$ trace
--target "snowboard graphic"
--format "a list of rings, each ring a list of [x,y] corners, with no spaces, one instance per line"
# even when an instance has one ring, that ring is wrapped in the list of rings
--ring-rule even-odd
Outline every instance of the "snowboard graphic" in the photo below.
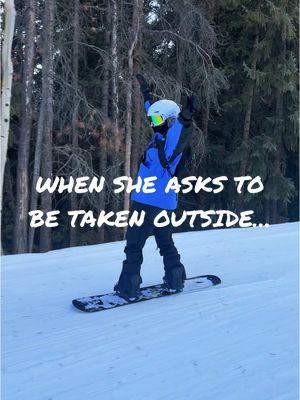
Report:
[[[166,296],[168,296],[194,292],[201,290],[220,284],[222,280],[218,277],[213,275],[205,275],[189,278],[185,282],[184,290],[180,292],[168,292],[164,285],[165,284],[159,284],[141,288],[141,294],[138,299],[132,301],[128,301],[120,297],[116,294],[112,293],[94,296],[80,298],[72,300],[72,304],[78,309],[85,312],[93,312],[102,311],[118,307],[136,303]]]

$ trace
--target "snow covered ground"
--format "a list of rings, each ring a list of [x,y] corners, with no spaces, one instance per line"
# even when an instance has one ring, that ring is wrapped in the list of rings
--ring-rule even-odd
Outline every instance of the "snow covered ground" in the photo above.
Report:
[[[71,307],[71,300],[75,297],[109,292],[118,276],[123,256],[123,242],[61,250],[48,253],[7,256],[3,258],[2,323],[2,368],[3,400],[190,400],[298,400],[298,316],[297,312],[298,290],[298,223],[291,223],[263,228],[216,230],[178,234],[174,237],[190,276],[208,273],[221,276],[223,285],[200,292],[164,298],[93,314],[82,313]],[[145,286],[161,281],[162,265],[154,240],[149,238],[144,253],[143,278]]]

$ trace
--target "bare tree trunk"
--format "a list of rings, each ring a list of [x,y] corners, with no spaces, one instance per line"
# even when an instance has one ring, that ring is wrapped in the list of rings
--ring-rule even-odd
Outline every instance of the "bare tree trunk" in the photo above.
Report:
[[[99,164],[99,176],[105,176],[107,169],[107,142],[108,120],[109,96],[109,60],[107,56],[104,61],[103,85],[102,92],[102,100],[101,107],[103,115],[104,121],[102,127],[100,141]],[[106,202],[106,186],[104,185],[103,189],[99,195],[99,210],[105,210]],[[105,226],[102,226],[100,230],[100,242],[105,242]],[[106,32],[105,39],[106,49],[109,45],[110,37],[110,31],[108,29]],[[107,21],[109,21],[109,10],[107,7]]]
[[[42,91],[42,100],[40,106],[36,138],[35,147],[34,163],[33,172],[31,192],[30,201],[30,210],[34,210],[37,209],[38,199],[38,194],[36,190],[36,184],[38,179],[40,175],[41,167],[42,149],[44,133],[45,104],[45,96],[43,92],[46,88],[45,84],[43,84]],[[28,243],[28,251],[31,252],[33,251],[35,228],[29,227],[28,238],[29,236]],[[43,74],[43,83],[45,78]]]
[[[180,93],[181,91],[183,80],[183,72],[184,52],[184,46],[181,40],[179,39],[177,39],[176,44],[176,78],[177,82],[180,86]]]
[[[11,162],[8,157],[7,159],[5,169],[5,177],[4,179],[5,183],[3,192],[5,197],[6,197],[10,210],[11,208],[12,215],[14,215],[15,210],[15,206],[14,185],[14,179],[15,179],[13,171],[15,170],[11,166]]]
[[[270,204],[270,224],[275,224],[277,222],[278,206],[278,201],[274,199],[271,199],[269,200]]]
[[[44,139],[42,153],[42,166],[41,164],[43,178],[52,178],[52,147],[53,135],[52,131],[53,125],[53,91],[54,69],[54,18],[55,0],[45,0],[44,11],[44,18],[43,65],[43,98],[45,109],[43,130],[44,132]],[[40,232],[40,252],[51,250],[51,229],[47,227],[43,226]],[[51,210],[52,206],[52,194],[46,191],[41,194],[41,210],[47,212]]]
[[[208,126],[210,115],[210,111],[209,106],[207,103],[202,109],[202,116],[201,120],[202,124],[201,124],[203,135],[205,139],[208,137]],[[215,16],[215,6],[216,8],[215,0],[207,0],[209,1],[205,1],[205,7],[208,21],[211,25],[213,23]]]
[[[28,251],[28,217],[29,195],[29,176],[28,169],[30,154],[30,145],[32,122],[32,100],[33,78],[35,50],[35,25],[36,21],[35,12],[35,4],[34,0],[27,0],[25,4],[26,8],[26,35],[22,85],[21,116],[21,124],[19,137],[17,175],[16,190],[16,203],[14,233],[14,253],[23,253]]]
[[[177,38],[176,43],[176,79],[177,83],[176,88],[175,101],[180,102],[181,100],[182,93],[182,89],[184,85],[184,76],[183,72],[184,66],[185,52],[185,48],[184,44],[180,38]],[[184,20],[182,22],[182,16],[181,19],[179,23],[179,31],[181,34],[181,30],[186,29],[185,25]],[[183,7],[185,3],[186,2],[183,2]],[[184,37],[184,32],[183,35]]]
[[[248,146],[250,135],[250,129],[252,110],[253,101],[255,88],[255,82],[251,81],[248,88],[247,97],[247,103],[245,116],[244,120],[244,124],[242,142],[246,147],[246,152],[242,159],[240,164],[239,175],[245,177],[248,160],[249,154]],[[255,37],[253,48],[252,57],[251,69],[254,74],[256,70],[257,56],[258,34]],[[236,211],[239,212],[243,209],[243,196],[244,195],[240,194],[236,201],[235,206]]]
[[[270,201],[268,199],[264,199],[263,205],[264,211],[265,224],[266,223],[270,223]]]
[[[13,0],[7,0],[4,4],[5,16],[5,26],[3,36],[3,49],[1,49],[1,66],[0,77],[2,77],[1,84],[1,115],[0,120],[1,126],[1,166],[0,189],[0,220],[1,222],[3,191],[3,184],[5,167],[8,144],[9,130],[10,112],[11,92],[13,69],[11,57],[12,44],[15,24],[15,16],[16,14]]]
[[[111,73],[112,77],[111,81],[112,89],[111,97],[112,119],[112,134],[114,147],[112,153],[112,180],[119,175],[120,167],[120,157],[119,157],[121,142],[121,138],[119,128],[119,107],[118,84],[118,69],[119,65],[118,54],[118,13],[117,0],[111,0],[111,16],[112,24],[111,47],[112,69]],[[119,198],[116,194],[112,192],[111,197],[112,210],[116,212],[119,210]],[[116,240],[119,238],[119,232],[117,228],[112,228],[113,236]]]
[[[275,154],[273,166],[274,175],[279,177],[284,175],[285,167],[284,149],[283,144],[284,127],[283,123],[284,119],[283,117],[284,113],[283,93],[279,86],[276,91],[276,119],[274,133],[278,139],[277,146],[277,150]],[[271,224],[280,223],[280,202],[287,208],[287,201],[281,201],[278,199],[272,199],[271,218]],[[279,61],[283,66],[286,62],[286,44],[285,39],[282,39],[280,56]],[[286,7],[286,1],[284,1],[284,10]],[[283,37],[286,38],[286,32],[284,32]]]
[[[202,126],[201,126],[204,138],[206,139],[208,135],[208,127],[209,117],[210,113],[209,108],[210,107],[206,106],[202,108]]]
[[[255,86],[255,82],[251,82],[249,87],[249,91],[247,95],[248,100],[244,122],[243,137],[243,144],[248,146],[250,134],[250,129],[252,110],[253,101]],[[259,36],[257,33],[254,40],[253,52],[252,53],[252,58],[251,69],[252,73],[255,73],[257,64],[257,48],[259,40]],[[240,176],[245,176],[248,159],[248,149],[246,154],[243,158],[241,162],[240,171]]]
[[[276,122],[274,132],[278,139],[277,147],[278,147],[273,160],[273,175],[278,176],[283,175],[282,170],[284,163],[283,156],[284,152],[283,148],[282,139],[283,107],[283,95],[279,88],[276,95]],[[273,199],[269,201],[271,205],[271,210],[270,223],[273,224],[280,223],[279,218],[280,210],[279,212],[280,206],[279,208],[280,201],[277,199]],[[282,202],[282,204],[286,204],[286,202]]]
[[[135,78],[133,81],[133,134],[132,138],[131,161],[131,176],[133,176],[137,173],[138,165],[141,154],[141,133],[142,125],[141,121],[142,105],[142,98],[140,94],[140,86],[137,80]],[[141,57],[143,37],[142,25],[143,17],[143,2],[139,0],[139,8],[138,10],[139,14],[140,28],[138,34],[138,40],[135,51],[134,60],[134,73],[137,73],[139,70],[139,66],[141,61]]]
[[[79,0],[74,0],[74,6],[73,29],[73,82],[72,82],[74,93],[74,101],[72,117],[72,153],[73,157],[76,156],[78,148],[78,134],[77,130],[78,120],[78,109],[79,105],[78,88],[78,82],[79,60],[79,45],[80,33],[79,10]],[[77,240],[77,236],[76,227],[74,228],[70,226],[70,246],[76,246]],[[72,190],[71,197],[71,210],[77,210],[77,194]],[[76,159],[73,164],[73,171],[76,167]]]
[[[125,176],[130,176],[131,168],[130,162],[131,160],[131,154],[132,132],[132,100],[133,78],[133,54],[138,40],[139,26],[139,0],[135,0],[134,4],[132,22],[132,41],[128,50],[128,78],[126,90],[126,107],[127,111],[126,120],[126,126],[125,149],[125,161],[124,168]],[[129,210],[129,193],[125,192],[124,195],[124,210]]]
[[[118,55],[118,13],[117,2],[116,0],[112,0],[112,29],[111,46],[112,68],[112,118],[114,126],[115,131],[115,135],[119,128],[119,109],[118,86],[118,68],[119,64]]]
[[[142,126],[141,119],[141,115],[142,111],[140,90],[138,82],[134,79],[133,86],[133,108],[134,112],[133,119],[133,135],[132,140],[131,163],[131,176],[134,176],[137,172],[140,155],[141,146],[140,143]]]

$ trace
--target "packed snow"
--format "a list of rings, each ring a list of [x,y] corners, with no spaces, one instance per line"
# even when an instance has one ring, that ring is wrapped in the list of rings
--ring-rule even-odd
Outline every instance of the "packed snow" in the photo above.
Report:
[[[221,285],[202,291],[162,298],[92,314],[83,313],[71,306],[72,298],[110,292],[118,277],[123,259],[123,242],[53,251],[45,254],[31,254],[2,257],[2,374],[3,400],[190,400],[298,400],[298,222],[264,228],[230,229],[174,234],[174,239],[180,251],[189,276],[212,274],[222,277]],[[162,263],[153,238],[149,238],[144,251],[143,285],[160,283],[163,273]]]

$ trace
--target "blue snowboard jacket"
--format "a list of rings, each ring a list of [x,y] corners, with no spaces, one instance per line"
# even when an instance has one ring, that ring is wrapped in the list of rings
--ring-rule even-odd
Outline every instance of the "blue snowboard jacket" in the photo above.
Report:
[[[192,133],[191,121],[185,121],[179,116],[170,127],[165,135],[154,131],[154,135],[148,145],[144,158],[139,167],[137,176],[143,180],[148,177],[158,177],[154,182],[155,193],[145,193],[141,190],[140,192],[133,191],[131,195],[131,200],[144,204],[151,205],[162,209],[171,210],[176,209],[178,201],[178,194],[171,189],[168,193],[164,192],[169,181],[173,176],[182,156],[184,150],[187,146],[190,140]],[[157,145],[157,140],[162,140],[164,144],[159,150]],[[151,104],[149,101],[145,101],[145,110],[148,111]]]

